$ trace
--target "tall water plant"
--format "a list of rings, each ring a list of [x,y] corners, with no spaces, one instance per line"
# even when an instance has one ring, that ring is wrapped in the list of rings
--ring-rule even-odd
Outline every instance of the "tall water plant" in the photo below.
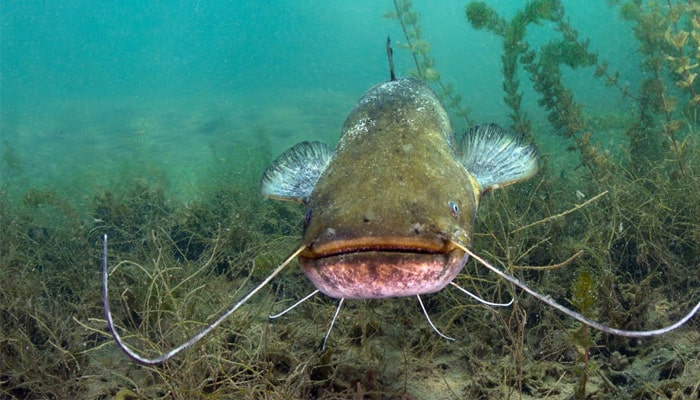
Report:
[[[455,116],[464,121],[467,127],[474,124],[469,115],[471,111],[462,104],[462,98],[450,83],[444,83],[436,66],[436,61],[430,54],[431,45],[423,36],[423,30],[420,24],[420,17],[418,13],[412,10],[412,0],[393,0],[394,10],[389,11],[385,14],[386,18],[394,19],[398,21],[402,29],[406,43],[397,46],[407,50],[411,53],[416,69],[412,75],[434,86],[442,100]]]
[[[598,76],[606,76],[609,84],[616,85],[616,77],[609,75],[603,65],[598,64],[597,56],[588,49],[588,41],[579,39],[577,31],[571,27],[564,17],[564,9],[559,0],[531,0],[508,21],[484,2],[476,1],[468,3],[465,8],[467,21],[476,29],[489,31],[503,38],[503,53],[501,57],[504,79],[503,88],[505,93],[504,100],[511,110],[509,114],[513,124],[513,128],[532,137],[530,121],[521,107],[522,93],[519,86],[518,69],[519,64],[528,73],[534,88],[540,95],[538,102],[548,113],[548,119],[555,131],[565,138],[574,140],[575,145],[569,148],[580,153],[582,162],[598,180],[605,180],[615,169],[607,154],[591,141],[592,134],[582,105],[576,101],[573,93],[562,81],[562,65],[573,69],[598,65]],[[556,31],[560,32],[561,37],[550,41],[536,49],[531,48],[526,38],[527,28],[534,24],[539,25],[546,22],[552,23]]]

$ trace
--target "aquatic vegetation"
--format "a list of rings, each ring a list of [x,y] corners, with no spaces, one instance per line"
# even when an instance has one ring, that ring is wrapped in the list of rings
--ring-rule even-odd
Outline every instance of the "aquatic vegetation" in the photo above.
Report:
[[[584,315],[591,318],[595,318],[595,311],[597,299],[597,291],[593,277],[588,272],[582,271],[577,276],[572,286],[572,296],[570,303],[580,312]],[[577,399],[583,399],[586,395],[586,385],[588,381],[590,372],[590,349],[595,343],[590,327],[582,323],[580,327],[575,331],[572,339],[575,344],[579,359],[582,364],[580,371],[578,371],[580,378],[580,382],[576,390],[575,395]]]
[[[647,71],[647,65],[655,67],[654,75],[641,85],[641,94],[635,95],[630,89],[619,84],[620,73],[609,73],[607,63],[598,61],[597,56],[588,49],[589,41],[579,39],[575,30],[565,22],[564,8],[556,1],[530,1],[507,22],[482,1],[467,4],[466,16],[474,28],[488,30],[504,38],[503,63],[505,102],[511,109],[511,120],[523,130],[530,126],[523,122],[517,76],[513,74],[514,59],[529,74],[535,90],[541,95],[538,104],[550,112],[548,118],[552,127],[565,138],[572,138],[587,170],[602,185],[592,184],[569,188],[570,193],[595,192],[611,187],[613,201],[598,203],[605,212],[598,217],[613,224],[602,232],[589,231],[568,251],[585,250],[584,264],[596,266],[596,275],[600,277],[599,314],[609,321],[617,320],[619,325],[633,326],[639,319],[620,311],[633,305],[638,311],[652,308],[654,304],[640,295],[653,290],[652,275],[664,268],[672,268],[674,276],[693,276],[694,283],[678,290],[685,292],[696,284],[697,279],[692,272],[697,252],[682,244],[684,251],[668,244],[677,240],[686,243],[694,240],[663,223],[673,221],[671,225],[697,226],[697,219],[686,212],[688,204],[681,204],[683,196],[698,196],[697,177],[678,179],[698,166],[696,161],[686,165],[688,147],[697,148],[692,91],[683,97],[687,104],[681,108],[692,113],[674,112],[669,106],[678,103],[669,81],[682,88],[690,75],[677,68],[670,74],[668,63],[679,62],[668,56],[670,40],[677,48],[686,34],[680,33],[675,38],[671,32],[681,32],[673,21],[684,20],[681,26],[691,26],[696,14],[694,6],[680,2],[663,7],[643,2],[631,2],[622,7],[626,18],[639,21],[635,33],[646,57],[639,69]],[[573,92],[562,83],[561,66],[572,68],[595,66],[594,76],[605,79],[606,85],[616,87],[631,104],[637,104],[640,112],[631,118],[627,129],[622,120],[617,131],[626,132],[631,139],[627,150],[631,161],[613,159],[596,144],[591,143],[591,126],[583,104],[576,101]],[[536,51],[528,49],[525,27],[543,22],[553,23],[563,38],[549,42]],[[591,338],[581,330],[574,338],[577,359],[590,360]],[[629,267],[626,279],[635,276],[634,283],[617,286],[609,280],[614,279],[608,266]],[[502,247],[497,251],[504,265],[512,265],[513,238],[504,242],[509,245],[507,253]],[[562,201],[562,193],[556,188],[564,182],[551,186],[545,181],[543,187],[545,200],[555,196]],[[578,393],[584,393],[588,366],[584,361]],[[489,220],[482,229],[499,226],[497,221]],[[521,244],[526,254],[536,255],[529,246]],[[518,337],[518,323],[511,328],[512,337]],[[540,232],[538,236],[548,243],[550,234]],[[551,228],[557,230],[572,224],[554,224]],[[606,344],[624,345],[616,340],[608,338]],[[682,143],[673,136],[682,129]],[[676,54],[689,54],[696,49],[686,49]],[[547,260],[535,261],[535,265],[545,264]],[[514,31],[518,40],[509,40]],[[599,254],[602,248],[609,249],[607,253]],[[521,370],[517,369],[514,374],[521,377]],[[632,198],[649,200],[640,203]],[[694,228],[686,232],[693,237]],[[674,122],[674,118],[680,118],[683,123]],[[568,227],[566,235],[574,234]],[[643,250],[636,247],[643,242]]]
[[[163,191],[135,183],[129,191],[96,194],[90,213],[99,213],[104,222],[86,223],[81,230],[61,235],[51,225],[36,226],[36,214],[20,205],[3,203],[2,224],[2,278],[19,284],[0,288],[2,311],[0,338],[3,360],[0,394],[17,398],[48,397],[104,398],[132,392],[143,398],[216,398],[239,396],[250,398],[352,398],[357,395],[398,397],[405,392],[422,399],[421,390],[436,390],[492,398],[518,393],[530,396],[563,393],[582,362],[566,322],[525,297],[512,310],[496,311],[472,304],[450,290],[427,298],[425,304],[438,327],[459,340],[454,346],[436,337],[411,299],[348,303],[325,352],[317,350],[335,306],[321,297],[295,310],[293,314],[270,324],[264,317],[306,294],[312,286],[294,269],[200,347],[158,367],[138,367],[122,359],[105,329],[98,285],[99,236],[104,228],[114,229],[111,262],[117,269],[113,277],[114,306],[120,309],[118,324],[134,334],[126,339],[155,352],[185,338],[258,281],[299,239],[283,232],[299,232],[302,212],[227,188],[185,207],[165,201]],[[601,318],[627,328],[642,328],[673,320],[678,311],[655,311],[671,304],[649,293],[686,293],[699,279],[692,274],[692,247],[700,237],[677,236],[690,229],[688,217],[697,218],[697,209],[679,207],[692,187],[669,188],[662,181],[629,183],[614,199],[606,196],[573,212],[523,230],[527,223],[556,214],[562,203],[576,204],[577,199],[566,195],[568,188],[541,181],[524,190],[508,190],[486,202],[478,227],[475,248],[559,298],[574,298],[565,291],[575,266],[589,264],[598,278],[596,307]],[[622,339],[591,336],[590,359],[623,390],[633,387],[638,394],[658,389],[640,387],[634,371],[659,352],[664,353],[661,384],[673,391],[693,393],[694,361],[692,335],[686,348],[668,347],[688,333],[678,333],[672,343],[658,338],[652,348]],[[472,264],[458,282],[490,300],[507,301],[512,295],[508,287]],[[585,255],[554,271],[527,270],[523,266],[544,265],[567,258],[583,248]],[[614,397],[614,388],[601,389],[599,374],[590,377],[588,393]],[[609,241],[622,270],[613,276],[603,244]],[[659,222],[676,231],[674,248],[668,248],[669,236],[654,238]],[[616,353],[627,361],[608,373],[606,354]],[[658,199],[640,207],[633,200],[648,195],[638,190],[657,191]],[[174,241],[171,232],[190,232],[193,242]],[[544,186],[558,200],[541,208]],[[154,227],[149,233],[136,226],[113,226],[109,220]],[[655,258],[663,263],[665,272],[657,270]],[[466,370],[474,377],[462,382]],[[673,308],[685,309],[688,300]],[[169,208],[167,216],[156,210]],[[678,210],[669,216],[666,207]]]
[[[636,164],[643,165],[660,162],[663,156],[649,151],[647,144],[656,144],[674,154],[679,174],[685,176],[687,154],[686,142],[693,129],[684,121],[695,121],[700,98],[697,94],[695,78],[699,59],[698,46],[700,42],[700,19],[698,15],[698,5],[693,2],[673,2],[669,0],[665,4],[625,2],[620,7],[621,14],[624,19],[634,22],[633,32],[640,43],[640,52],[644,57],[640,70],[649,73],[642,87],[639,104],[639,123],[631,127],[628,133],[632,141],[632,151]]]
[[[640,53],[645,57],[640,66],[641,71],[648,73],[637,94],[619,83],[620,72],[610,73],[608,62],[598,60],[597,54],[589,50],[589,41],[580,39],[578,34],[565,17],[565,11],[559,0],[534,0],[527,3],[507,22],[484,2],[469,2],[466,7],[466,18],[475,29],[488,30],[503,38],[504,44],[502,57],[504,100],[510,111],[514,129],[531,136],[531,124],[521,107],[523,93],[519,89],[518,66],[530,75],[534,90],[541,95],[537,103],[549,112],[548,119],[552,127],[565,138],[573,138],[575,145],[570,148],[580,153],[582,162],[596,179],[605,180],[617,170],[615,163],[597,144],[591,142],[592,132],[583,104],[579,103],[570,89],[562,81],[562,66],[573,69],[595,66],[594,77],[604,78],[606,86],[614,86],[627,98],[638,104],[637,122],[628,127],[626,133],[630,138],[630,166],[638,172],[644,171],[664,161],[666,153],[673,152],[680,175],[685,173],[687,126],[683,121],[694,120],[698,99],[694,85],[698,41],[700,41],[698,7],[692,3],[666,1],[665,5],[637,1],[623,3],[621,13],[624,18],[635,22],[634,33],[640,43]],[[551,40],[537,49],[531,49],[526,38],[528,25],[540,25],[545,21],[550,22],[562,38]],[[687,93],[681,93],[668,87],[671,82]]]
[[[408,76],[414,76],[430,84],[437,86],[437,91],[441,100],[454,114],[458,118],[464,121],[467,127],[474,125],[474,121],[470,118],[470,110],[462,104],[462,96],[454,90],[454,86],[448,83],[444,83],[436,65],[436,61],[430,54],[430,44],[422,35],[423,30],[420,24],[420,18],[418,13],[412,10],[412,0],[394,0],[394,10],[387,12],[384,17],[398,20],[407,44],[399,44],[399,48],[407,49],[413,56],[416,71]]]
[[[539,0],[528,3],[512,17],[511,21],[506,21],[484,2],[472,2],[467,5],[465,10],[467,18],[474,28],[480,30],[485,29],[503,37],[503,53],[501,57],[504,78],[503,89],[505,93],[504,101],[510,109],[509,116],[512,122],[512,129],[531,138],[531,123],[521,107],[522,93],[519,88],[520,84],[518,76],[518,65],[524,57],[530,58],[534,55],[533,51],[528,54],[529,46],[525,38],[528,25],[533,24],[540,24],[542,20],[556,21],[561,19],[561,8],[557,1]]]
[[[484,2],[469,2],[465,8],[466,18],[475,29],[486,29],[503,38],[503,53],[501,57],[504,79],[503,88],[505,93],[504,101],[511,111],[509,115],[513,123],[512,129],[532,138],[531,123],[521,107],[523,93],[519,90],[518,65],[530,74],[534,90],[541,95],[537,103],[548,112],[548,120],[557,133],[568,139],[574,139],[575,146],[571,148],[579,151],[583,165],[587,167],[594,177],[600,180],[604,179],[616,169],[613,164],[597,145],[591,143],[591,132],[582,105],[575,100],[574,93],[562,83],[562,66],[574,69],[597,65],[597,56],[588,50],[588,41],[579,40],[577,31],[572,28],[565,17],[564,8],[558,0],[534,0],[528,2],[508,21],[501,17]],[[552,39],[538,49],[532,49],[526,38],[528,26],[541,24],[546,21],[550,22],[561,35],[561,39]],[[606,72],[607,68],[599,67],[599,76],[606,75],[609,82],[615,82]]]

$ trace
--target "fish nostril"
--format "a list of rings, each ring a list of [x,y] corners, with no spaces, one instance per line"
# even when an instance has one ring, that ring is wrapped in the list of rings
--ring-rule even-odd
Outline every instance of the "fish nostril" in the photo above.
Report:
[[[450,211],[451,215],[455,218],[457,218],[459,215],[459,207],[457,203],[453,201],[449,201],[448,204]]]
[[[412,229],[413,227],[413,232],[416,234],[420,234],[422,229],[422,227],[421,223],[416,222],[418,223],[413,224]]]
[[[460,228],[456,228],[452,233],[452,239],[450,240],[456,240],[460,242],[461,243],[468,243],[469,241],[469,237],[467,233],[462,229]]]

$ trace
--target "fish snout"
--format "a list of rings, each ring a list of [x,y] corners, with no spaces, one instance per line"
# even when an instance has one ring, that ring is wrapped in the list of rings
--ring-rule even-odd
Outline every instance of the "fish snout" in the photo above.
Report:
[[[409,296],[437,292],[449,284],[463,268],[468,257],[464,251],[456,247],[449,241],[436,236],[432,241],[418,236],[410,237],[364,237],[315,243],[299,255],[299,262],[308,279],[323,293],[333,298],[362,299]],[[339,234],[329,228],[326,233]]]

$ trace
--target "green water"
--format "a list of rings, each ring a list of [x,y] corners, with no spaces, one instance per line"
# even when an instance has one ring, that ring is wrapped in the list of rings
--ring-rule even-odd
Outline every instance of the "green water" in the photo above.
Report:
[[[396,21],[381,17],[392,3],[294,2],[226,2],[214,4],[187,1],[168,4],[77,2],[49,5],[40,2],[4,3],[2,11],[0,136],[3,148],[3,172],[0,183],[18,183],[12,187],[49,186],[72,193],[89,194],[127,174],[163,174],[176,194],[189,198],[196,195],[199,186],[212,176],[212,169],[237,169],[236,158],[258,152],[276,155],[300,140],[336,141],[348,110],[367,88],[388,78],[383,40],[390,34],[397,45],[405,41]],[[445,81],[453,84],[472,110],[472,118],[479,122],[507,123],[500,87],[500,46],[498,38],[470,29],[459,6],[445,4],[437,7],[416,3],[424,25],[440,28],[424,30]],[[624,72],[626,79],[636,80],[635,65],[627,66],[635,51],[622,40],[604,40],[610,36],[631,39],[614,10],[603,6],[568,13],[578,28],[600,46],[595,49]],[[583,70],[571,74],[572,85],[594,110],[605,112],[620,104],[618,95]],[[398,76],[415,69],[407,51],[395,51]],[[551,26],[533,30],[534,41],[553,35]],[[541,119],[535,104],[527,104],[535,119]],[[498,5],[507,15],[508,6]]]

